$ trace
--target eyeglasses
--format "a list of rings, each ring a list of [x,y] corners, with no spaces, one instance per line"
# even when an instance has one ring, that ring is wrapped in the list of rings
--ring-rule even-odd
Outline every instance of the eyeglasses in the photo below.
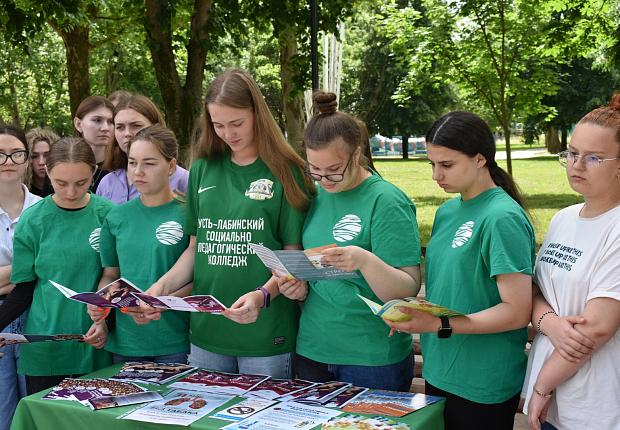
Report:
[[[559,158],[559,163],[565,167],[569,164],[574,164],[578,160],[582,159],[583,162],[586,168],[596,168],[601,164],[606,161],[618,160],[620,157],[610,158],[601,158],[593,154],[583,155],[579,155],[574,153],[570,151],[563,151],[558,154]]]
[[[14,164],[24,164],[28,157],[28,152],[25,150],[20,150],[7,154],[0,151],[0,165],[5,165],[9,158],[10,158]]]
[[[348,161],[345,167],[341,173],[335,174],[321,175],[310,171],[308,166],[306,166],[305,173],[311,177],[314,181],[320,182],[324,178],[331,182],[342,182],[344,178],[345,173],[351,162],[353,156],[351,156]]]

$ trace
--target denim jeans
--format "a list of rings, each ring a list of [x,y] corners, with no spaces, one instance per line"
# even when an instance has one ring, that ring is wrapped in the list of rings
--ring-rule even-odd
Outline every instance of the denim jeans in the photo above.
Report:
[[[268,375],[274,378],[290,379],[292,376],[292,363],[293,353],[288,353],[264,357],[250,357],[232,356],[219,354],[208,351],[190,343],[189,365],[195,366],[211,370],[232,373],[238,373]]]
[[[177,353],[157,356],[126,356],[114,353],[113,354],[113,364],[124,362],[133,361],[145,361],[157,363],[177,363],[186,364],[188,356],[186,352]]]
[[[410,353],[404,360],[390,365],[374,366],[330,364],[322,363],[297,355],[296,365],[297,375],[299,378],[318,382],[326,382],[332,380],[336,380],[351,383],[356,386],[379,389],[409,392],[413,374],[413,353]]]
[[[541,430],[558,430],[557,428],[550,423],[549,422],[545,422],[541,424]]]
[[[25,376],[17,374],[17,369],[19,357],[19,345],[6,345],[0,349],[0,353],[5,354],[0,360],[0,430],[8,430],[10,426],[15,409],[20,399],[26,395],[26,391]],[[7,326],[3,331],[9,333],[22,333],[27,311]]]

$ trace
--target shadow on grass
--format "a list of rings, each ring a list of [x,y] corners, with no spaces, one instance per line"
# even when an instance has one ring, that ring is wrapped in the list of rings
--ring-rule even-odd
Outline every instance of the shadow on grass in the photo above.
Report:
[[[526,203],[529,209],[561,209],[571,205],[583,202],[583,196],[572,194],[560,194],[546,193],[544,194],[533,194],[525,196]]]
[[[439,206],[451,198],[451,196],[446,197],[426,196],[414,196],[412,199],[416,206]]]

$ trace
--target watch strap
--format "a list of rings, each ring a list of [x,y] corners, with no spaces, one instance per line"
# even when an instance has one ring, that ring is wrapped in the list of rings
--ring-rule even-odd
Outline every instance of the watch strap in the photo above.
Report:
[[[270,301],[271,295],[269,291],[266,287],[262,286],[261,286],[255,289],[255,291],[261,291],[263,295],[263,304],[260,308],[268,308],[270,305]]]

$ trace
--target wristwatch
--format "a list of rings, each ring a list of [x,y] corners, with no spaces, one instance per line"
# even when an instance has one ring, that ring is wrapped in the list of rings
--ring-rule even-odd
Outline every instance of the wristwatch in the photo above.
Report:
[[[439,327],[437,335],[438,335],[438,338],[442,338],[442,339],[451,337],[452,333],[452,328],[450,325],[449,318],[445,316],[441,316],[440,318],[441,322],[441,326]]]
[[[263,286],[259,286],[261,287],[256,288],[256,291],[261,291],[263,295],[263,300],[264,298],[263,304],[260,308],[267,308],[271,305],[270,304],[271,295],[268,289]]]

